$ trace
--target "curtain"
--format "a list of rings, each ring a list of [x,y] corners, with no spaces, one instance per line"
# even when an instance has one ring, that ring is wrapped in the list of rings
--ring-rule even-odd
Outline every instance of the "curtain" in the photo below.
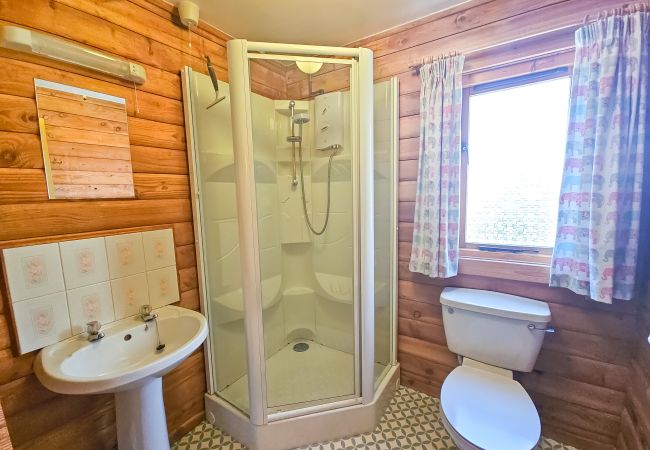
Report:
[[[421,67],[419,168],[417,177],[413,240],[409,270],[433,277],[445,278],[455,276],[458,270],[461,136],[462,80],[464,56],[454,55],[444,58],[440,58]]]
[[[630,300],[634,294],[639,241],[644,155],[648,137],[649,39],[650,12],[644,9],[632,13],[614,15],[580,28],[576,33],[576,49],[571,92],[569,126],[559,208],[557,234],[552,260],[550,285],[564,287],[600,302],[611,303],[613,299]]]

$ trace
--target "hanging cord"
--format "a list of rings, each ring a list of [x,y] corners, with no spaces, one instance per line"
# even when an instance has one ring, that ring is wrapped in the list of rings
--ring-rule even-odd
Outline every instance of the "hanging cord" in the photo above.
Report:
[[[136,114],[139,115],[140,112],[139,107],[138,94],[137,90],[137,86],[135,82],[133,82],[134,91],[135,97],[136,110]]]
[[[317,231],[314,228],[310,220],[307,209],[306,204],[305,185],[303,171],[302,148],[302,142],[298,142],[298,151],[300,167],[300,171],[301,189],[303,210],[306,222],[311,232],[318,236],[322,235],[326,230],[328,223],[330,214],[331,192],[331,174],[333,158],[338,152],[336,149],[329,157],[328,168],[327,195],[327,204],[325,221],[321,230]]]

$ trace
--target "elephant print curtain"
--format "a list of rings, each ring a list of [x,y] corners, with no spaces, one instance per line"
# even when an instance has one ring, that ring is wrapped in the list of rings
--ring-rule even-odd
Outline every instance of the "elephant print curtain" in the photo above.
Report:
[[[459,233],[459,213],[461,145],[462,73],[465,56],[455,55],[436,60],[421,67],[419,171],[417,177],[413,240],[409,270],[433,277],[445,278],[455,276],[458,271]]]
[[[550,285],[564,287],[600,302],[611,303],[613,299],[630,300],[634,293],[638,255],[644,158],[648,140],[648,108],[650,76],[648,57],[650,14],[646,8],[640,6],[624,13],[620,12],[578,29],[576,33],[576,46],[571,93],[569,127],[559,209],[557,233],[551,268]]]

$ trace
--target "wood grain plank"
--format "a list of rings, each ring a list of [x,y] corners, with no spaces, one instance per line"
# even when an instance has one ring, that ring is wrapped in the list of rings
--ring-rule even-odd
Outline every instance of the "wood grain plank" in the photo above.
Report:
[[[128,135],[128,131],[126,122],[119,122],[102,119],[93,118],[76,114],[72,114],[67,112],[55,111],[41,109],[38,116],[45,120],[46,124],[51,125],[65,127],[108,133]],[[127,117],[125,112],[124,118]]]
[[[9,432],[4,414],[0,406],[0,449],[5,450],[12,450],[13,448]]]
[[[0,94],[0,131],[10,131],[22,133],[32,133],[36,134],[38,131],[38,117],[36,111],[36,105],[33,99],[29,99],[10,95]]]
[[[38,107],[44,110],[68,112],[74,112],[78,115],[117,122],[123,122],[126,114],[126,109],[113,106],[109,106],[105,103],[100,103],[89,97],[85,99],[79,95],[74,96],[53,95],[49,89],[49,94],[41,91],[37,96]]]
[[[40,201],[46,201],[48,198],[44,171],[39,169],[10,169],[0,168],[0,204],[18,203]]]
[[[198,289],[192,289],[181,293],[180,300],[177,305],[180,306],[197,311],[200,310],[200,298]]]
[[[124,103],[119,100],[104,98],[100,98],[93,96],[86,96],[56,88],[51,88],[40,86],[35,87],[36,98],[43,97],[43,99],[52,99],[69,100],[74,103],[85,104],[90,104],[102,107],[102,108],[118,110],[118,111],[122,112],[126,109]],[[62,108],[61,110],[73,112],[75,109]],[[59,110],[59,108],[55,108],[55,110]]]
[[[417,181],[419,162],[416,158],[416,160],[407,160],[399,162],[399,181]]]
[[[399,144],[399,153],[400,165],[401,161],[414,160],[418,160],[419,156],[419,132],[417,137],[410,138],[400,139]]]
[[[174,150],[132,145],[131,148],[131,159],[132,169],[134,173],[156,173],[177,174],[181,175],[188,174],[188,169],[187,154],[183,151]]]
[[[132,173],[131,161],[122,158],[108,159],[100,156],[113,156],[112,150],[109,155],[101,152],[96,152],[90,153],[94,156],[85,157],[62,155],[58,153],[49,153],[50,159],[50,163],[53,169],[64,171],[99,172],[120,173]],[[87,149],[96,148],[98,146],[89,145]],[[121,152],[116,156],[121,156]]]
[[[616,416],[620,416],[623,406],[624,394],[618,391],[606,388],[572,380],[552,374],[546,373],[542,375],[536,372],[521,374],[520,380],[523,387],[532,392],[542,394],[554,398],[564,400],[571,403],[600,411]]]
[[[134,198],[135,194],[133,183],[125,184],[62,184],[58,184],[54,187],[55,199],[69,199],[73,200],[84,199],[104,199],[127,198]]]
[[[190,221],[192,217],[190,203],[185,199],[170,199],[168,200],[127,200],[30,203],[17,205],[0,205],[0,215],[2,222],[0,229],[0,242],[24,238],[40,237],[57,234],[64,234],[173,223]],[[29,223],[29,227],[24,226]]]
[[[610,441],[617,436],[620,431],[620,418],[616,415],[610,414],[570,403],[561,399],[554,398],[543,394],[532,392],[531,396],[538,410],[545,418],[546,423],[550,423],[567,426],[567,425],[600,435],[601,439]]]
[[[405,117],[414,115],[418,115],[420,112],[420,94],[419,90],[417,91],[405,94],[399,96],[399,117]]]
[[[554,351],[544,348],[540,354],[535,366],[535,370],[562,376],[573,380],[585,382],[592,385],[604,387],[622,392],[625,392],[628,385],[630,371],[628,367],[603,362],[568,354],[564,351]]]
[[[165,199],[190,198],[190,193],[189,180],[187,175],[162,174],[144,173],[134,173],[133,177],[136,195],[140,199]]]
[[[399,317],[398,324],[399,334],[402,335],[425,341],[444,346],[446,346],[446,338],[444,333],[444,329],[442,326],[428,323],[421,322],[407,318]]]
[[[47,125],[45,132],[47,136],[48,143],[52,141],[75,143],[124,148],[129,148],[129,135],[83,130],[75,128]]]
[[[411,354],[399,352],[398,358],[402,370],[419,376],[437,385],[442,385],[442,384],[447,376],[454,368],[444,365],[438,364],[423,358],[420,358]]]
[[[458,365],[457,355],[450,352],[447,347],[405,336],[399,336],[398,341],[398,347],[400,352],[417,356],[432,362],[452,368]]]
[[[197,262],[196,257],[195,247],[192,243],[187,245],[179,246],[175,247],[176,265],[178,269],[182,269],[190,267],[195,267]]]
[[[108,155],[112,161],[123,161],[128,162],[131,158],[129,149],[111,146],[105,146],[93,144],[65,142],[61,141],[48,141],[48,148],[50,156],[63,157],[57,160],[72,158],[89,159],[105,159]]]
[[[194,239],[194,226],[193,222],[189,221],[190,222],[176,223],[173,224],[175,246],[180,246],[192,244],[195,244]]]
[[[21,168],[30,169],[43,168],[43,161],[40,140],[36,135],[30,134],[0,131],[0,168]]]
[[[441,384],[436,383],[429,379],[407,371],[400,369],[400,380],[401,384],[434,397],[440,398]]]
[[[183,127],[176,125],[157,122],[139,118],[131,117],[128,122],[130,141],[132,145],[154,147],[179,150],[185,150],[185,131]]]
[[[52,172],[52,177],[55,184],[68,185],[86,185],[90,184],[105,185],[127,185],[132,184],[132,174],[129,172],[125,173],[103,172],[57,170]]]
[[[400,118],[399,123],[399,136],[400,140],[412,138],[418,138],[420,134],[420,118],[419,113],[418,115],[414,115]]]
[[[410,319],[438,326],[442,326],[442,310],[440,306],[429,303],[409,300],[400,297],[398,304],[398,311],[399,317]]]
[[[187,268],[179,270],[179,288],[181,293],[187,291],[193,290],[198,288],[198,284],[197,267],[189,267]]]

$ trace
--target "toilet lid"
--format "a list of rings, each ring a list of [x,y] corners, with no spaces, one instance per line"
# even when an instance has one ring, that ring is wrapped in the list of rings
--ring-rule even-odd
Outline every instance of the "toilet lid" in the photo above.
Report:
[[[441,392],[441,406],[445,416],[453,428],[465,439],[481,449],[490,450],[528,450],[535,447],[540,437],[541,427],[538,413],[532,401],[522,386],[516,380],[473,367],[461,366],[453,370],[444,381]]]

